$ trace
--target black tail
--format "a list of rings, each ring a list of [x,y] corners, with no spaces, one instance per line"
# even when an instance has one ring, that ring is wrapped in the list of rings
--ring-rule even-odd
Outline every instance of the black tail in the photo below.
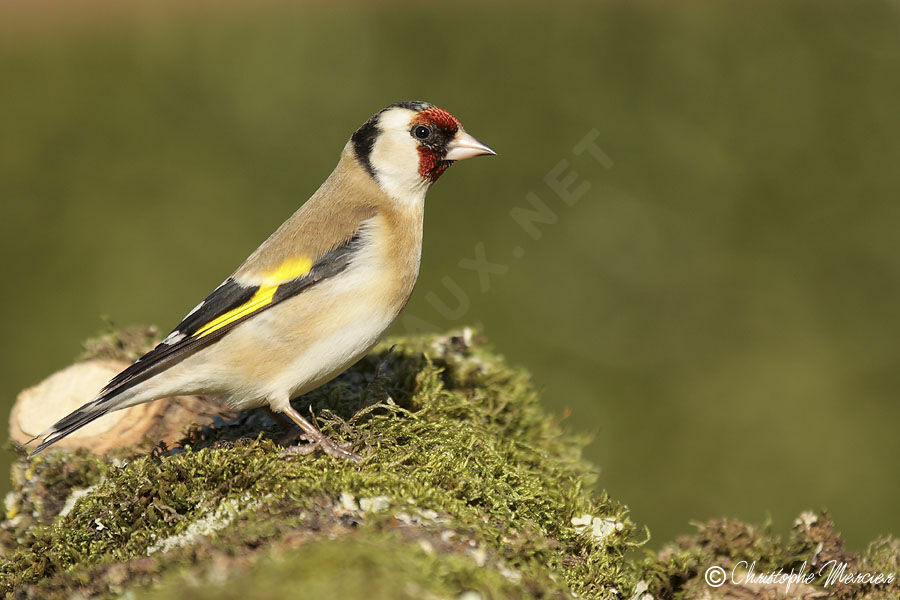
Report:
[[[82,406],[53,424],[47,431],[35,437],[44,437],[43,441],[33,450],[29,454],[29,458],[33,457],[48,447],[72,433],[83,426],[108,413],[110,409],[109,404],[98,406],[99,402],[95,400]]]

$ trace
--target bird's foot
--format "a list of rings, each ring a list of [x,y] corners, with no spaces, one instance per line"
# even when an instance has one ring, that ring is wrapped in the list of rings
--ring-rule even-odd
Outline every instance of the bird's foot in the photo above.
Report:
[[[362,460],[360,456],[352,452],[349,444],[339,444],[320,431],[317,427],[302,416],[289,403],[282,410],[285,415],[298,426],[303,432],[300,437],[309,443],[301,445],[294,445],[286,449],[283,455],[306,455],[318,448],[331,457],[358,463]]]
[[[348,460],[354,463],[361,463],[361,457],[350,450],[351,444],[341,444],[332,440],[323,434],[318,438],[311,439],[311,436],[305,434],[300,437],[308,442],[301,445],[292,445],[285,449],[282,454],[284,456],[299,455],[309,455],[317,449],[321,449],[326,454],[337,459]]]

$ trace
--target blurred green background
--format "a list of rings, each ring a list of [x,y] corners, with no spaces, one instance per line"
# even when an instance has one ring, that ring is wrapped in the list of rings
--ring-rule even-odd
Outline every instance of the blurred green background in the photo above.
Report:
[[[448,109],[501,156],[468,162],[451,169],[428,196],[422,275],[398,332],[479,323],[499,351],[531,370],[549,408],[558,413],[571,409],[570,427],[596,436],[588,454],[601,467],[600,485],[632,507],[634,520],[651,527],[655,545],[691,528],[687,522],[724,514],[759,521],[768,517],[784,532],[801,509],[828,507],[854,548],[880,534],[900,534],[898,339],[900,335],[900,2],[821,2],[665,2],[385,4],[377,7],[337,3],[177,10],[118,7],[110,17],[101,1],[87,12],[48,3],[4,18],[0,40],[0,247],[4,261],[0,362],[0,399],[5,414],[19,390],[68,364],[108,314],[117,324],[151,323],[169,329],[303,201],[329,173],[347,136],[374,111],[396,100],[426,99]],[[563,159],[590,188],[573,207],[561,202],[544,178]],[[555,214],[555,223],[538,223],[537,241],[510,216],[515,207],[528,208],[530,191]],[[509,268],[482,281],[459,261],[473,257],[478,243],[489,261]],[[576,143],[593,131],[612,165],[572,152]]]

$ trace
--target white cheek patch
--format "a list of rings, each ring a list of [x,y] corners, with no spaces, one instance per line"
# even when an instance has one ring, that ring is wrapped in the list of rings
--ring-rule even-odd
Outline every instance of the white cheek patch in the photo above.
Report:
[[[406,203],[417,203],[422,201],[429,183],[419,175],[419,155],[416,142],[409,133],[410,124],[416,113],[406,108],[394,108],[383,113],[379,121],[379,132],[369,157],[370,162],[381,187],[394,199]]]

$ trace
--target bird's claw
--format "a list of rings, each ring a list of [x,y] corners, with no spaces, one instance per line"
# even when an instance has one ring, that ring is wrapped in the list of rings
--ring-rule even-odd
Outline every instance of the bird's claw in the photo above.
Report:
[[[283,451],[282,456],[301,455],[306,456],[319,449],[333,458],[345,460],[355,463],[361,462],[362,458],[350,450],[352,444],[340,444],[323,435],[321,438],[310,440],[309,436],[303,434],[302,438],[309,440],[306,444],[290,446]]]

